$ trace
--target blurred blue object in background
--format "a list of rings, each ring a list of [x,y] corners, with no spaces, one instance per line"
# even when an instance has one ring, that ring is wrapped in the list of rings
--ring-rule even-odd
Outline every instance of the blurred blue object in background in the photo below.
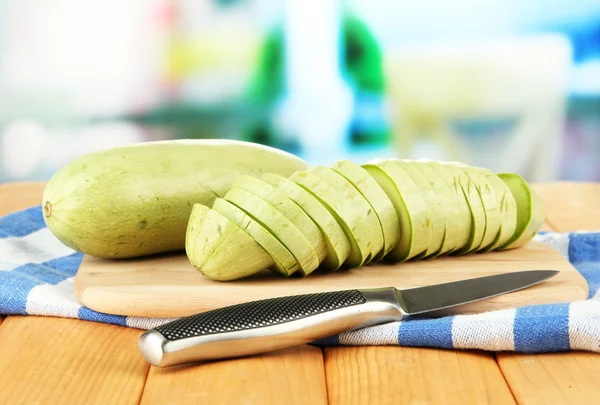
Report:
[[[0,3],[0,181],[48,179],[61,165],[84,153],[143,141],[184,138],[228,138],[248,140],[286,149],[317,165],[345,157],[360,162],[384,156],[459,160],[501,171],[516,171],[531,181],[574,180],[600,181],[600,5],[597,0],[554,0],[420,1],[342,0],[322,3],[297,0],[224,0],[200,1],[166,0],[105,1],[79,0],[7,0]]]

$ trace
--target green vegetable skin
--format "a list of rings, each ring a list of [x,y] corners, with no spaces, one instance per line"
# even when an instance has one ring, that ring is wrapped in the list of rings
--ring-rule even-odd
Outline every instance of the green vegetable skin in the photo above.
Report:
[[[197,203],[210,207],[217,197],[223,197],[234,181],[241,175],[259,176],[264,173],[275,173],[286,177],[299,170],[308,169],[308,164],[295,156],[277,149],[251,143],[231,140],[178,140],[141,143],[86,155],[72,161],[56,173],[50,180],[43,194],[44,219],[51,232],[66,245],[84,254],[106,258],[130,258],[185,249],[186,230],[193,205]]]
[[[522,246],[531,240],[537,233],[545,221],[545,213],[541,199],[535,190],[531,189],[524,179],[520,175],[509,173],[503,173],[498,175],[506,184],[514,196],[517,206],[517,218],[515,231],[505,244],[499,247],[499,250],[504,250],[517,248]]]

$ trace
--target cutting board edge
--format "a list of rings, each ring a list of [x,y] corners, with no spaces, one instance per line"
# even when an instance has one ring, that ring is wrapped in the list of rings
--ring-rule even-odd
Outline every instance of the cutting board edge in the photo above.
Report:
[[[83,268],[76,274],[73,287],[77,301],[86,307],[95,311],[108,314],[157,318],[170,318],[183,316],[236,303],[226,296],[232,292],[214,291],[210,294],[205,294],[201,300],[195,299],[198,295],[192,288],[171,296],[151,291],[155,284],[140,285],[141,289],[128,290],[132,286],[126,285],[120,287],[113,284],[105,285],[97,283],[103,275],[102,268],[94,257],[84,257]],[[553,268],[560,269],[562,273],[550,280],[550,286],[546,283],[528,289],[519,297],[523,290],[486,301],[480,301],[480,308],[471,313],[541,304],[570,302],[588,299],[589,287],[585,278],[559,252],[545,244],[531,243],[533,254],[543,255],[539,262],[543,265],[535,268]],[[280,295],[300,294],[326,290],[309,284],[294,291],[287,290]],[[366,284],[359,285],[332,287],[329,291],[352,288],[369,288]],[[273,294],[262,297],[255,295],[242,301],[265,298]],[[541,288],[539,296],[530,294],[532,289]],[[164,262],[152,271],[165,271]],[[502,266],[502,261],[496,262],[493,259],[489,262]],[[85,263],[93,264],[86,273]],[[507,306],[503,297],[510,297],[505,301],[514,301]],[[547,258],[549,267],[545,267],[543,258]],[[134,268],[132,273],[126,274],[130,276],[138,271]],[[114,279],[114,271],[108,275]],[[549,251],[540,253],[539,248]],[[467,259],[466,263],[472,263]],[[163,304],[169,302],[168,306]]]
[[[109,305],[110,302],[117,302],[121,303],[131,301],[130,294],[101,287],[91,287],[81,286],[75,281],[77,291],[76,296],[79,303],[94,311],[102,313],[122,316],[160,318],[174,318],[191,315],[215,308],[203,306],[199,303],[196,305],[189,302],[178,307],[180,311],[174,311],[171,306],[166,307],[163,311],[150,308],[151,304],[138,303],[127,307],[124,311],[122,306]],[[481,308],[475,310],[468,310],[469,306],[474,304],[465,305],[465,308],[459,307],[447,315],[475,314],[489,311],[520,308],[535,305],[568,303],[587,299],[589,292],[587,281],[577,272],[583,283],[578,285],[574,284],[563,287],[560,293],[560,299],[546,300],[535,302],[526,302],[501,305],[496,302],[503,297],[475,303]],[[190,308],[189,310],[182,309],[185,307]]]

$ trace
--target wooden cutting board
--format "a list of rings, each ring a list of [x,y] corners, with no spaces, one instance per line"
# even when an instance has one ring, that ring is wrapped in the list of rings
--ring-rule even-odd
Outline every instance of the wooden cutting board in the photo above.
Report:
[[[522,248],[510,251],[475,254],[459,257],[445,257],[392,265],[374,264],[357,269],[325,274],[312,274],[305,278],[284,279],[266,271],[246,279],[232,282],[221,282],[209,280],[193,269],[184,254],[164,255],[141,259],[116,261],[85,257],[75,279],[75,290],[78,301],[89,308],[104,313],[132,316],[161,317],[179,317],[238,303],[279,296],[357,288],[370,288],[394,286],[400,289],[447,282],[507,272],[540,269],[561,270],[557,276],[534,287],[453,309],[451,313],[468,313],[525,306],[535,304],[569,302],[588,298],[588,287],[586,281],[558,252],[544,244],[532,242]]]

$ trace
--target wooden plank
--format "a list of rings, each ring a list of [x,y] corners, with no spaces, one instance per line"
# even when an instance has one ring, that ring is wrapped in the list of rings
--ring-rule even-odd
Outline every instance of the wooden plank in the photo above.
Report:
[[[600,230],[600,183],[595,183],[559,182],[561,183],[542,183],[533,185],[533,187],[538,193],[542,199],[546,213],[546,222],[555,230],[559,232],[582,230]]]
[[[151,368],[142,398],[141,405],[157,404],[195,404],[199,403],[214,404],[305,404],[318,405],[327,403],[327,398],[322,351],[313,346],[301,346],[296,348],[263,355],[232,360],[227,360],[195,365],[167,368]]]
[[[106,404],[110,403],[127,404],[138,404],[144,385],[149,367],[137,350],[137,341],[140,331],[116,326],[70,319],[46,317],[19,317],[13,316],[6,319],[0,329],[0,344],[2,351],[0,362],[0,404]]]
[[[569,404],[596,404],[600,395],[600,354],[595,353],[576,352],[572,353],[542,354],[531,356],[516,354],[503,354],[498,356],[498,363],[518,403],[522,405]]]
[[[514,403],[511,393],[493,357],[483,353],[386,346],[388,347],[338,347],[325,349],[325,365],[329,398],[329,404],[460,404],[509,404]]]
[[[0,216],[41,204],[43,191],[46,183],[42,182],[21,182],[17,183],[6,183],[0,184]]]

